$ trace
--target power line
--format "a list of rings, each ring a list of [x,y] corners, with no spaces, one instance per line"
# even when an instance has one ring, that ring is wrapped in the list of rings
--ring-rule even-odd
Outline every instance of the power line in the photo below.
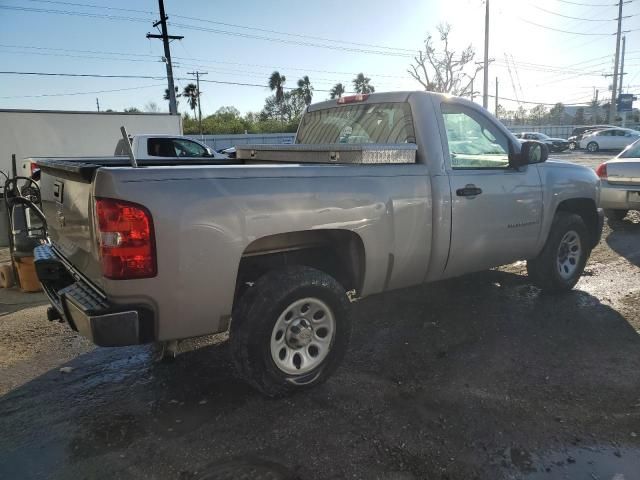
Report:
[[[99,5],[79,3],[61,1],[47,0],[27,0],[33,2],[51,4],[55,4],[68,6],[72,6],[101,9],[118,11],[122,11],[138,13],[142,13],[151,15],[155,15],[155,12],[151,11],[132,9],[126,8],[112,7],[103,5]]]
[[[58,93],[50,94],[23,95],[13,96],[1,96],[0,99],[32,98],[50,97],[67,96],[77,96],[82,95],[118,92],[135,90],[148,88],[159,87],[163,86],[165,84],[154,84],[152,85],[147,85],[115,89],[83,92]]]
[[[585,3],[575,2],[568,0],[557,0],[557,1],[568,4],[581,6],[590,7],[606,7],[617,6],[617,4],[593,4]]]
[[[601,19],[585,18],[570,16],[555,12],[546,9],[534,4],[530,4],[535,8],[544,12],[561,17],[569,19],[584,21],[601,22],[608,22],[617,20],[617,18],[605,19]]]
[[[391,50],[402,51],[412,53],[416,50],[375,44],[348,41],[344,40],[338,40],[325,37],[314,36],[305,34],[298,34],[263,28],[223,22],[202,18],[169,13],[172,17],[225,26],[230,27],[257,31],[293,37],[340,43]],[[137,13],[154,14],[154,12],[142,10],[124,8],[120,8],[91,4],[78,3],[50,0],[29,0],[29,1],[42,3],[55,4],[112,10],[133,12]]]
[[[336,45],[330,45],[292,40],[232,31],[215,29],[193,25],[169,22],[169,25],[191,30],[261,40],[279,43],[343,51],[357,53],[362,53],[386,56],[390,56],[412,58],[414,54],[408,53],[403,53],[399,51],[384,51],[359,48]],[[0,9],[37,13],[42,13],[93,18],[100,18],[110,20],[117,20],[147,23],[146,19],[116,15],[112,15],[62,10],[45,9],[25,7],[0,5]],[[339,42],[336,40],[330,40],[333,42]],[[339,41],[345,45],[346,42]],[[412,51],[407,49],[407,52]]]
[[[545,29],[562,33],[585,36],[612,36],[616,33],[606,33],[584,32],[577,32],[564,30],[546,26],[527,20],[521,17],[517,17],[522,21],[529,24]]]
[[[338,75],[356,75],[360,72],[350,72],[285,66],[279,65],[279,66],[238,62],[186,57],[173,56],[174,59],[181,60],[189,60],[197,62],[204,62],[207,66],[211,64],[234,65],[244,67],[254,67],[279,70],[288,71],[292,70],[294,71],[335,74]],[[116,52],[59,48],[6,44],[0,44],[0,47],[7,48],[15,48],[46,51],[57,51],[75,53],[83,53],[103,55],[113,55],[129,57],[133,56],[158,58],[160,55],[134,53],[128,52]],[[371,75],[382,78],[410,79],[409,75],[394,75],[372,72],[367,72]],[[83,58],[97,58],[95,57],[80,57]],[[129,61],[132,59],[123,59]]]
[[[284,44],[294,45],[343,51],[357,53],[373,54],[376,55],[398,57],[412,58],[413,54],[387,51],[389,52],[359,48],[335,45],[329,45],[285,39],[239,32],[234,32],[230,31],[179,23],[170,22],[170,25],[184,29],[224,35],[234,36],[244,38],[261,40]]]
[[[48,72],[32,72],[10,71],[0,71],[0,75],[13,75],[36,76],[52,76],[69,77],[92,78],[116,78],[139,79],[165,80],[165,76],[135,75],[113,74],[90,74],[70,73]],[[213,80],[207,80],[201,79],[201,82],[220,84],[242,86],[247,86],[264,88],[268,88],[268,85],[264,84],[258,84],[241,82],[237,82]],[[176,77],[176,80],[185,81],[192,80],[188,77]],[[330,89],[315,89],[315,91],[330,92]],[[291,90],[295,90],[297,87],[283,87],[286,89]]]

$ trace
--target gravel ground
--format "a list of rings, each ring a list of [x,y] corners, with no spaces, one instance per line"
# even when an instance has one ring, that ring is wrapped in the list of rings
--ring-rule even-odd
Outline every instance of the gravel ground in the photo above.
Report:
[[[372,297],[356,304],[352,344],[343,365],[325,385],[280,401],[263,398],[233,377],[225,341],[183,354],[170,364],[154,364],[149,346],[111,349],[93,347],[62,324],[46,322],[44,296],[0,290],[0,478],[90,478],[161,479],[234,478],[213,471],[215,466],[231,469],[229,461],[254,462],[254,473],[271,461],[286,467],[292,478],[309,479],[639,479],[640,472],[640,214],[631,214],[626,220],[606,227],[601,244],[594,250],[585,274],[574,291],[562,296],[545,296],[527,283],[523,263],[443,282]],[[593,154],[586,159],[596,165],[602,160]],[[580,159],[574,152],[562,158]]]

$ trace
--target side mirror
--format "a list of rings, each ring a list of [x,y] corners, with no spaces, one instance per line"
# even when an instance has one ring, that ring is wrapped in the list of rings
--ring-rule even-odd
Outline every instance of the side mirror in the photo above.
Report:
[[[519,167],[531,164],[541,163],[547,160],[549,152],[548,147],[545,143],[537,141],[526,141],[521,144],[520,153],[513,156],[515,161],[512,163],[514,167]]]

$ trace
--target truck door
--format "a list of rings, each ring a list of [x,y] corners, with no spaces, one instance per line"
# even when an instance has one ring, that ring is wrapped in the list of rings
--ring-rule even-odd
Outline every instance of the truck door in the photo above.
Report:
[[[449,255],[444,274],[448,277],[501,265],[534,255],[541,228],[542,212],[542,191],[540,177],[536,165],[515,168],[509,165],[509,153],[515,146],[509,145],[512,141],[495,122],[481,110],[452,102],[441,104],[442,118],[446,139],[443,144],[452,197],[452,225]]]

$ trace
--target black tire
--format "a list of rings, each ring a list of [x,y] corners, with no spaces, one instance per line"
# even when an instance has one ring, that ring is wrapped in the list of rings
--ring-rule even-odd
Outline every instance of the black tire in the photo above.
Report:
[[[606,217],[611,220],[618,221],[622,221],[627,214],[629,210],[621,210],[605,209],[604,212]]]
[[[559,293],[571,290],[578,281],[582,274],[591,251],[591,241],[584,221],[579,215],[567,212],[557,212],[553,220],[547,240],[543,249],[536,258],[527,261],[527,269],[528,275],[533,283],[544,291],[550,293]],[[569,278],[563,278],[560,274],[557,263],[561,240],[570,231],[576,232],[580,240],[581,254],[574,272]]]
[[[593,141],[587,144],[587,148],[586,148],[588,152],[594,153],[599,151],[599,146],[597,142]]]
[[[297,266],[271,271],[260,278],[241,297],[234,308],[230,330],[230,341],[231,351],[238,374],[250,384],[265,395],[275,397],[280,396],[317,385],[327,379],[339,365],[348,347],[351,331],[350,304],[345,289],[332,277],[321,271],[309,267]],[[276,365],[271,354],[271,339],[276,323],[285,310],[296,301],[307,297],[316,298],[323,302],[330,308],[335,320],[335,331],[329,351],[323,361],[312,370],[299,375],[287,374]]]

